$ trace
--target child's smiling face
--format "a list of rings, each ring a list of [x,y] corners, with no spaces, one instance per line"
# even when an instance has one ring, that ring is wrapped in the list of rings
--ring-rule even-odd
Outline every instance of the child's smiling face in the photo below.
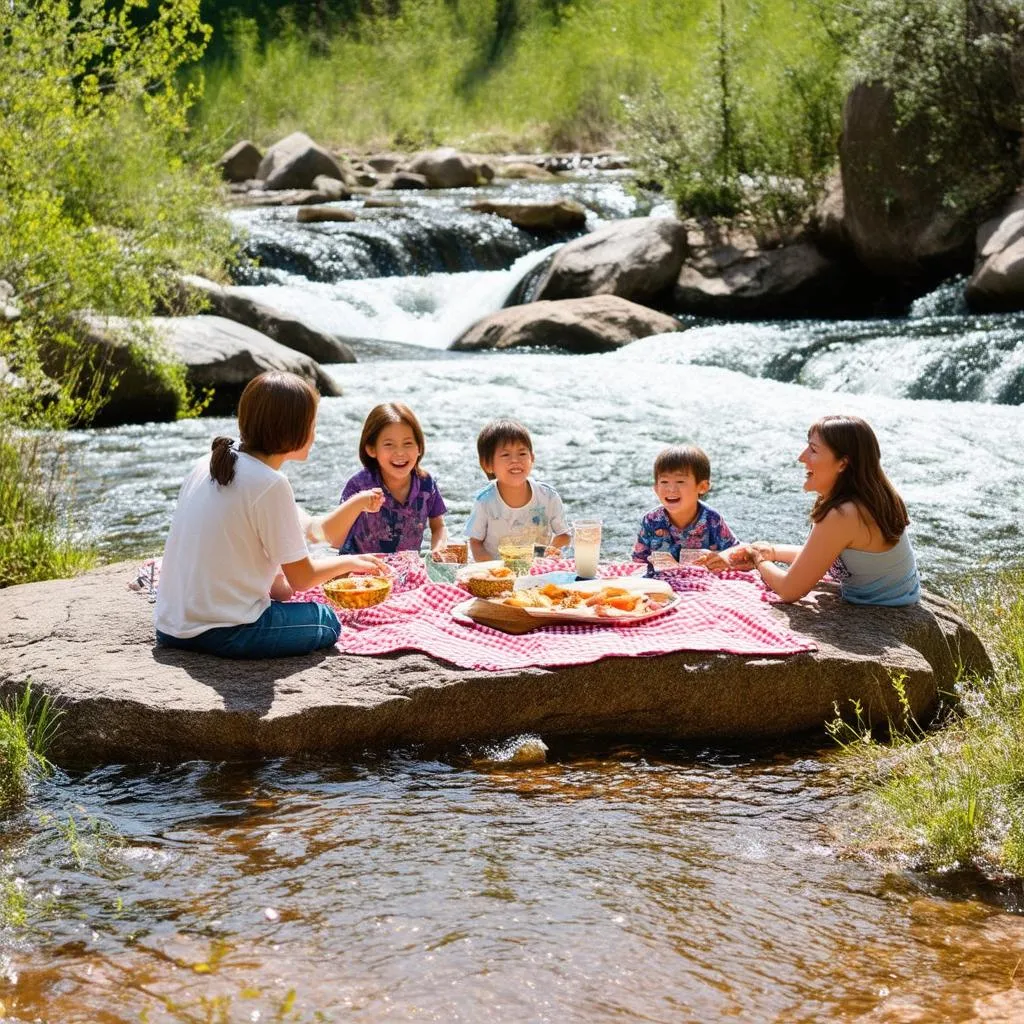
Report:
[[[382,476],[387,479],[401,479],[412,473],[421,455],[412,427],[403,422],[386,425],[378,434],[375,443],[366,445],[366,453],[378,462]]]
[[[490,466],[481,464],[485,472],[493,474],[499,485],[506,487],[519,487],[525,483],[532,469],[534,459],[530,447],[520,442],[507,442],[499,445],[496,449]]]
[[[697,515],[698,500],[709,490],[709,480],[697,481],[692,471],[686,470],[669,470],[659,474],[655,481],[654,490],[659,500],[668,513],[672,523],[678,527],[686,525]]]

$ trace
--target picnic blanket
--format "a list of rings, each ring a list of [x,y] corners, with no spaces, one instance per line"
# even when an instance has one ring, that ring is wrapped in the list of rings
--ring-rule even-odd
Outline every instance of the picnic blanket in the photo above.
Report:
[[[700,651],[752,655],[787,655],[816,649],[812,641],[788,629],[770,610],[773,597],[755,573],[732,571],[717,575],[695,567],[662,575],[681,597],[677,606],[659,617],[631,625],[569,623],[546,626],[528,634],[511,635],[453,615],[455,607],[469,599],[467,592],[451,584],[429,583],[396,593],[383,604],[341,616],[346,626],[337,645],[345,653],[369,656],[415,649],[463,668],[507,672],[530,667],[554,667],[587,664],[608,657],[652,656],[681,651]],[[612,578],[643,573],[644,566],[637,563],[613,563],[601,567],[601,577]],[[532,573],[574,569],[571,560],[542,559],[533,566]],[[317,589],[296,595],[296,599],[325,600]]]
[[[532,667],[555,667],[587,664],[609,657],[646,657],[681,651],[719,652],[746,655],[787,655],[817,649],[812,641],[789,629],[770,610],[776,598],[755,573],[732,571],[716,574],[695,566],[658,575],[681,597],[675,608],[658,617],[633,625],[568,623],[546,626],[525,635],[511,635],[454,615],[453,610],[471,596],[455,585],[428,582],[422,559],[409,553],[385,556],[394,574],[393,594],[385,603],[354,613],[341,612],[339,616],[345,626],[337,646],[344,653],[368,656],[417,650],[463,668],[490,671],[511,671]],[[159,583],[160,559],[145,561],[128,587],[152,598]],[[643,564],[629,562],[601,565],[600,576],[610,578],[643,574]],[[530,572],[574,571],[572,560],[549,558],[537,560]],[[296,594],[292,600],[327,601],[320,587]]]

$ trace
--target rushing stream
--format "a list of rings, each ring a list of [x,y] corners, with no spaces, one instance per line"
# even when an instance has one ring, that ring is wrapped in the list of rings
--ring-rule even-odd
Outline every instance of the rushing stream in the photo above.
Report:
[[[1024,927],[1013,898],[842,854],[858,800],[813,744],[729,752],[646,745],[556,748],[544,766],[512,767],[503,749],[368,754],[354,764],[317,760],[86,768],[58,775],[38,788],[29,811],[6,826],[7,889],[23,898],[27,927],[5,930],[0,1019],[60,1021],[786,1021],[948,1021],[1024,1019],[1020,982]],[[807,501],[795,459],[813,417],[847,409],[869,418],[880,434],[885,465],[911,508],[914,541],[929,585],[951,590],[967,570],[1024,560],[1024,317],[974,317],[959,308],[955,284],[921,300],[906,319],[848,323],[698,324],[605,355],[575,357],[555,352],[455,355],[444,348],[470,321],[499,308],[518,281],[546,255],[539,242],[497,220],[462,209],[478,192],[409,196],[361,221],[299,228],[285,211],[236,211],[264,265],[245,274],[253,293],[356,341],[360,363],[332,367],[346,394],[323,402],[310,462],[287,467],[299,499],[314,512],[330,507],[357,463],[355,444],[364,414],[378,401],[398,397],[413,406],[427,431],[427,465],[439,480],[457,533],[483,480],[473,448],[478,427],[500,411],[519,416],[533,432],[538,475],[557,486],[571,513],[603,516],[606,557],[625,557],[642,512],[653,505],[649,473],[654,453],[669,441],[695,440],[712,456],[713,502],[740,537],[797,541],[806,528]],[[70,434],[81,524],[111,558],[159,551],[184,469],[231,421],[210,419]],[[515,185],[523,198],[570,194],[588,203],[597,219],[648,213],[613,175],[562,185]]]

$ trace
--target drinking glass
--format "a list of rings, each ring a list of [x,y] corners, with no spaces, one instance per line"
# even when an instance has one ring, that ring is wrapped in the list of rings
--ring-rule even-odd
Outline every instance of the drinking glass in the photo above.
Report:
[[[596,578],[600,551],[602,527],[602,521],[598,519],[580,519],[574,521],[573,525],[575,560],[577,575],[584,578]]]
[[[504,537],[499,543],[497,552],[505,565],[509,569],[517,576],[527,575],[532,564],[534,539],[532,535],[515,534]]]

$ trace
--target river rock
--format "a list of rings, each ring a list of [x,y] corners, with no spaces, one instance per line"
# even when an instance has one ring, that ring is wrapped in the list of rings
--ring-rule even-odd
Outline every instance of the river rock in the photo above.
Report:
[[[301,223],[336,222],[351,222],[357,219],[355,212],[347,208],[330,206],[302,206],[297,211],[296,220]]]
[[[191,292],[200,294],[206,299],[210,309],[215,315],[244,325],[295,351],[299,352],[320,363],[356,363],[356,356],[349,344],[340,336],[318,330],[296,316],[280,310],[233,287],[223,287],[207,279],[194,275],[186,275],[181,278],[183,287]]]
[[[496,177],[500,179],[520,180],[553,181],[559,180],[557,175],[545,167],[527,162],[518,161],[499,164],[496,170]]]
[[[433,189],[443,189],[478,186],[488,180],[481,171],[480,161],[451,147],[444,147],[428,152],[419,154],[411,160],[407,167],[408,172],[421,175],[426,178],[429,187]]]
[[[482,319],[467,329],[449,348],[466,351],[540,346],[566,349],[575,353],[590,353],[614,350],[641,338],[681,330],[681,324],[671,317],[611,294],[577,299],[533,302],[503,309]]]
[[[763,249],[752,235],[743,230],[690,231],[690,250],[673,291],[673,307],[677,312],[733,319],[747,319],[767,317],[795,317],[844,311],[855,305],[857,296],[846,286],[851,276],[840,263],[827,257],[810,241],[801,240],[775,248]]]
[[[364,162],[375,171],[381,174],[389,174],[402,166],[405,159],[404,155],[379,154],[368,157]]]
[[[382,190],[388,189],[399,190],[424,190],[430,187],[427,179],[424,175],[405,171],[397,171],[380,179],[376,187]]]
[[[333,201],[331,197],[315,189],[288,189],[276,190],[252,189],[241,193],[233,194],[227,197],[227,205],[245,207],[279,207],[313,205]]]
[[[940,691],[951,691],[961,662],[967,674],[992,671],[985,648],[945,601],[927,594],[919,605],[900,609],[858,607],[843,603],[830,583],[795,605],[772,605],[772,613],[790,628],[815,640],[819,650],[790,656],[757,657],[689,652],[653,657],[608,659],[584,666],[496,673],[460,669],[417,652],[366,658],[330,652],[266,661],[234,661],[155,647],[151,603],[126,587],[135,566],[122,562],[73,578],[0,589],[0,692],[9,697],[30,682],[35,693],[51,697],[62,712],[51,755],[59,762],[124,762],[288,756],[309,752],[356,752],[414,744],[453,745],[530,733],[542,738],[647,736],[686,741],[765,740],[808,731],[821,735],[836,706],[848,714],[857,700],[873,724],[902,717],[889,678],[903,675],[911,711],[924,723]]]
[[[845,102],[839,152],[845,204],[844,226],[859,260],[872,271],[897,276],[937,279],[969,268],[976,223],[974,212],[951,207],[946,200],[944,179],[953,169],[945,167],[943,176],[923,166],[919,156],[930,144],[923,123],[897,124],[893,96],[886,86],[861,82],[852,89]],[[963,152],[964,178],[978,169],[971,164],[977,157],[967,149]],[[990,176],[992,189],[1010,173],[993,168]]]
[[[253,377],[266,370],[287,370],[307,379],[324,395],[340,395],[339,386],[315,361],[242,324],[217,316],[204,315],[180,317],[151,317],[141,324],[154,332],[169,354],[185,366],[189,383],[201,393],[208,388],[214,393],[207,411],[231,415],[245,386]],[[82,355],[92,360],[92,365],[119,376],[94,425],[108,425],[173,420],[180,412],[176,395],[152,361],[140,358],[133,343],[132,323],[122,318],[83,317]]]
[[[322,175],[348,182],[348,174],[340,161],[302,132],[295,132],[271,147],[262,159],[256,176],[264,181],[266,190],[294,189],[313,189],[315,177]]]
[[[241,140],[222,155],[215,166],[219,168],[224,179],[229,182],[244,182],[258,177],[258,173],[262,160],[262,155],[257,147],[249,140]]]
[[[537,284],[534,295],[536,299],[563,299],[604,294],[611,294],[643,304],[654,304],[666,297],[678,278],[687,249],[687,229],[680,221],[669,217],[633,218],[613,222],[595,231],[569,242],[556,252],[546,272]]]
[[[966,297],[972,308],[982,311],[1001,311],[1024,310],[1024,192],[1014,197],[999,215],[982,225],[977,234],[977,266],[967,286]]]
[[[326,175],[317,175],[313,182],[313,189],[326,197],[331,201],[338,201],[348,199],[352,196],[344,180]]]
[[[496,215],[508,220],[518,227],[530,231],[567,231],[578,230],[586,225],[586,208],[574,200],[562,199],[554,202],[498,202],[487,200],[475,201],[470,208],[478,212]]]

